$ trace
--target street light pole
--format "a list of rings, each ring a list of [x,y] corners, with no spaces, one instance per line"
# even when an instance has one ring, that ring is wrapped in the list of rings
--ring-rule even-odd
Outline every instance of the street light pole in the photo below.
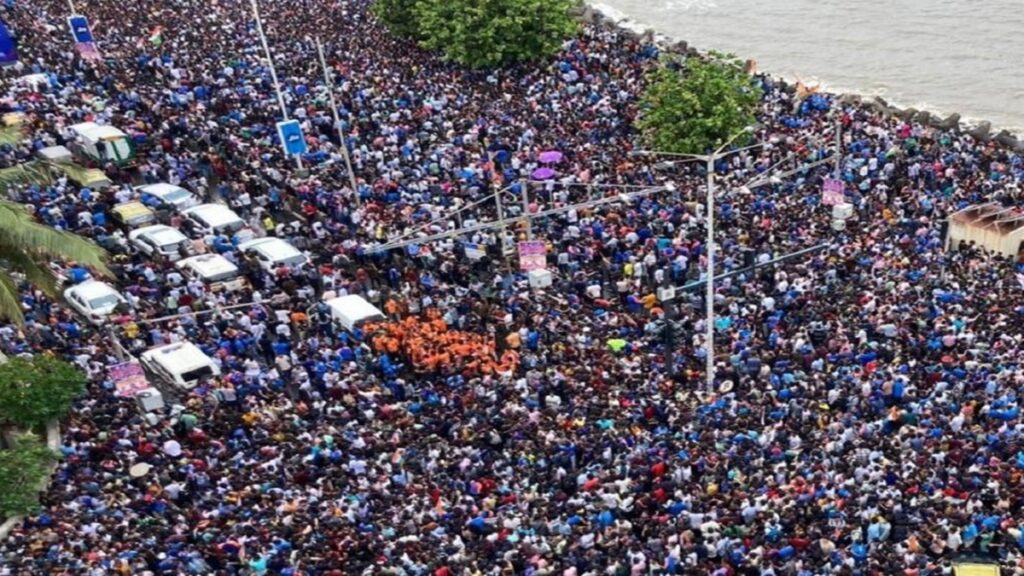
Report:
[[[705,344],[706,358],[706,388],[708,392],[713,391],[715,362],[714,353],[714,222],[714,163],[717,156],[713,155],[707,157],[707,196],[706,200],[707,244],[707,272],[706,295],[706,340]]]
[[[278,102],[284,121],[289,121],[287,109],[283,95],[281,91],[275,66],[263,28],[259,12],[258,4],[257,0],[251,0],[251,4],[257,29],[268,63]],[[298,169],[302,171],[303,165],[301,155],[297,154],[295,156]]]
[[[324,76],[333,118],[339,138],[342,153],[357,206],[360,204],[359,192],[357,183],[354,174],[344,134],[338,112],[338,108],[335,101],[333,75],[329,73],[324,54],[322,43],[318,36],[316,41],[320,62],[323,69]]]

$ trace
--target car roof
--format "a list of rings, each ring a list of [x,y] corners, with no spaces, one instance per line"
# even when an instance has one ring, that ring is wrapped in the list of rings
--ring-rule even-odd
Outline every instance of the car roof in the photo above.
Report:
[[[273,237],[256,239],[245,242],[238,245],[238,250],[243,250],[256,249],[265,254],[272,259],[286,258],[294,255],[301,254],[299,250],[289,243],[281,239]]]
[[[198,216],[203,220],[212,226],[216,226],[227,223],[241,221],[241,218],[231,209],[221,204],[211,203],[207,203],[190,208],[182,212],[185,216],[193,214]]]
[[[155,183],[137,187],[137,190],[159,197],[162,197],[175,191],[179,190],[183,190],[190,193],[187,189],[167,183]]]
[[[87,300],[92,300],[92,299],[112,294],[120,296],[120,293],[113,287],[101,281],[92,280],[88,280],[70,287],[67,292],[76,294]]]
[[[237,266],[219,254],[202,254],[184,259],[178,262],[177,266],[184,268],[186,267],[191,269],[203,276],[209,276],[238,270]]]
[[[182,341],[152,348],[142,353],[143,357],[153,360],[180,373],[185,372],[201,366],[212,364],[211,358],[205,354],[193,343],[186,341]]]
[[[129,218],[145,214],[152,214],[152,210],[140,202],[136,201],[131,201],[115,205],[111,210],[125,218]]]
[[[180,231],[169,226],[157,224],[140,228],[131,232],[128,236],[132,239],[143,236],[148,236],[158,244],[163,245],[180,242],[188,239]]]
[[[85,122],[70,126],[72,130],[88,138],[95,140],[100,140],[112,138],[122,138],[127,136],[124,132],[112,126],[106,125],[100,125],[94,122]]]

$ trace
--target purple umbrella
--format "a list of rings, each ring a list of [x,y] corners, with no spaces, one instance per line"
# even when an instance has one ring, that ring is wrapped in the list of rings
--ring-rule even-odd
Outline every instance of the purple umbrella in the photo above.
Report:
[[[562,160],[563,154],[556,150],[549,150],[541,153],[539,157],[540,162],[547,164],[551,164],[558,163]]]
[[[532,174],[532,178],[539,181],[546,180],[550,179],[554,177],[556,173],[553,169],[545,167],[534,170]]]

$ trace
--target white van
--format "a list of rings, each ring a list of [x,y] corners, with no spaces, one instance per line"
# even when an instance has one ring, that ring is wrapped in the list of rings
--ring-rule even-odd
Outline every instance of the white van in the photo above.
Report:
[[[330,308],[333,320],[345,329],[350,331],[366,322],[381,321],[386,319],[386,314],[360,296],[356,295],[346,295],[325,301],[326,305]]]
[[[176,261],[180,258],[182,245],[188,243],[188,238],[176,229],[165,225],[151,225],[131,231],[129,235],[130,242],[141,252],[150,257],[160,257],[172,261]]]
[[[209,203],[192,207],[181,212],[184,219],[183,227],[200,236],[211,235],[225,235],[231,238],[236,234],[248,229],[247,223],[231,209],[224,205],[213,203]]]
[[[237,247],[238,251],[247,256],[255,258],[264,270],[273,273],[276,268],[283,264],[292,269],[300,268],[308,264],[309,258],[288,242],[275,237],[255,239],[240,243]]]
[[[157,183],[139,186],[134,189],[140,194],[140,202],[153,209],[160,210],[179,211],[200,205],[201,201],[195,194],[181,187],[167,183]]]
[[[201,379],[208,378],[220,375],[220,370],[216,363],[196,346],[190,342],[178,342],[153,348],[141,354],[140,360],[145,367],[163,380],[185,390],[190,390],[196,386]]]
[[[88,159],[100,162],[111,161],[121,165],[130,163],[134,160],[135,152],[131,139],[122,131],[114,127],[106,125],[100,125],[93,122],[86,122],[70,126],[70,130],[75,134],[77,142],[74,146],[80,154]]]
[[[247,282],[237,266],[219,254],[203,254],[190,257],[177,262],[176,266],[189,278],[195,278],[206,284],[211,291],[218,292],[222,290],[231,291],[238,291],[246,288]]]

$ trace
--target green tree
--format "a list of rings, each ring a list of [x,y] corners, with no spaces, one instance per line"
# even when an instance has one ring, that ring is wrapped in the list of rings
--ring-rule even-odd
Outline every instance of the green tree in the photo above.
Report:
[[[6,363],[0,364],[0,424],[31,428],[62,417],[68,412],[74,399],[84,392],[87,379],[84,373],[69,363],[47,355],[37,355],[29,359],[18,357],[9,359]]]
[[[46,262],[54,260],[74,261],[91,268],[99,274],[110,275],[104,263],[106,252],[96,244],[80,236],[52,228],[39,223],[19,204],[0,200],[0,319],[6,319],[21,324],[24,320],[17,287],[17,280],[12,274],[16,272],[51,296],[56,296],[55,277]]]
[[[393,34],[413,38],[418,38],[418,29],[414,9],[417,0],[376,0],[371,9],[372,13],[388,27]]]
[[[39,512],[39,495],[44,481],[50,473],[50,468],[58,459],[58,455],[43,444],[38,436],[31,434],[25,434],[18,437],[14,446],[6,450],[0,450],[0,484],[3,488],[0,492],[0,518]]]
[[[557,52],[562,43],[578,31],[578,23],[572,13],[579,0],[416,0],[413,13],[420,44],[426,48],[440,52],[447,60],[473,68],[488,68],[547,56]]]
[[[755,123],[755,114],[762,95],[760,88],[738,60],[731,56],[715,54],[709,59],[689,56],[681,67],[678,61],[670,60],[649,72],[648,84],[642,97],[640,116],[637,124],[646,145],[658,151],[699,154],[717,148],[745,128]],[[742,137],[735,143],[744,144]]]

